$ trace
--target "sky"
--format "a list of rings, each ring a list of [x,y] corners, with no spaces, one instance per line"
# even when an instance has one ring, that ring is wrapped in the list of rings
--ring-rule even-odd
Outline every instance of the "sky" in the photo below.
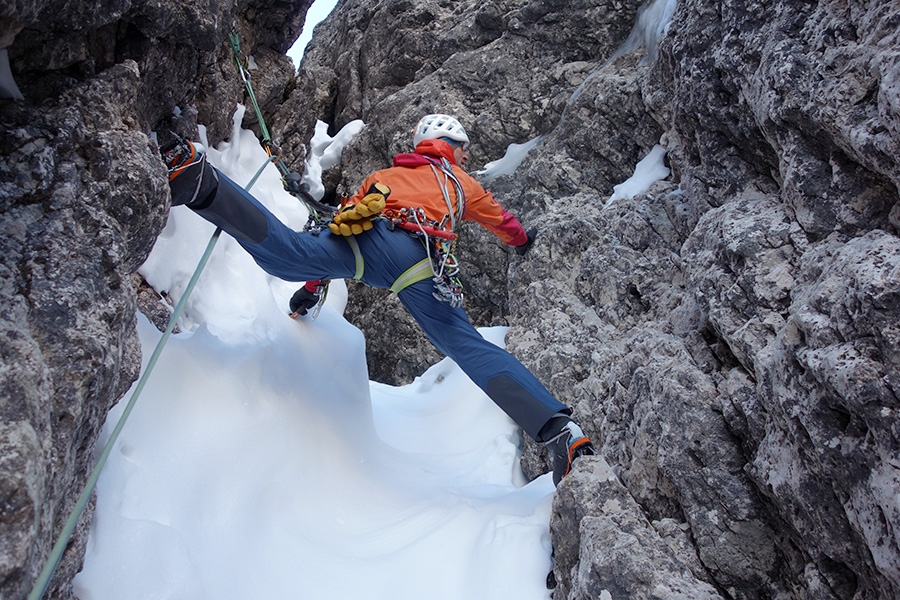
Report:
[[[73,582],[79,600],[245,600],[249,598],[440,600],[549,600],[546,578],[552,567],[549,524],[554,488],[549,472],[527,483],[520,467],[521,430],[447,358],[405,386],[395,387],[368,381],[363,334],[342,317],[348,293],[343,281],[334,282],[318,317],[288,318],[288,298],[300,286],[266,275],[231,237],[223,234],[186,305],[180,332],[169,339],[99,478],[96,504],[83,567]],[[179,300],[215,228],[187,208],[175,207],[140,273],[155,288]],[[239,127],[244,110],[238,106],[230,139],[208,150],[209,161],[242,185],[268,160],[252,132]],[[283,189],[277,169],[270,163],[250,191],[291,227],[302,230],[308,211]],[[365,125],[354,121],[331,139],[322,125],[311,142],[307,178],[316,179],[322,164],[340,160],[342,149]],[[514,171],[532,144],[515,145],[481,174],[486,177]],[[662,155],[652,152],[657,168],[642,167],[622,190],[645,190],[661,173]],[[138,330],[145,362],[162,335],[139,313]],[[130,397],[128,393],[110,414],[96,448],[103,448]],[[506,328],[480,329],[486,339],[503,346]]]
[[[336,5],[338,0],[315,0],[307,12],[306,18],[301,36],[298,39],[287,53],[294,63],[295,68],[299,67],[300,62],[306,46],[311,39],[315,25],[327,17]]]

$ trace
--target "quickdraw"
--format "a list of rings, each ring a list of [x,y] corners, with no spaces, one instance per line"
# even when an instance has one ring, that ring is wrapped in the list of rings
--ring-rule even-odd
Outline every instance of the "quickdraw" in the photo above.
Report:
[[[437,227],[443,231],[449,222],[450,229],[454,237],[448,240],[439,238],[434,241],[437,252],[433,258],[429,252],[434,269],[434,297],[442,301],[447,302],[454,308],[462,306],[463,302],[463,289],[462,284],[458,276],[460,269],[454,253],[456,241],[456,231],[458,224],[463,218],[466,208],[466,198],[462,185],[452,170],[450,163],[443,157],[440,161],[431,159],[431,166],[448,208],[448,213]],[[453,185],[457,202],[455,208],[449,194],[449,182]],[[426,242],[426,249],[430,246]]]
[[[323,280],[316,286],[317,292],[319,295],[319,300],[316,304],[310,311],[310,317],[313,321],[317,318],[327,298],[330,280]]]
[[[302,176],[295,172],[291,172],[282,158],[282,149],[274,144],[266,124],[251,84],[251,75],[249,69],[249,59],[241,52],[239,37],[234,31],[228,35],[235,62],[249,98],[255,110],[261,133],[261,143],[265,151],[272,159],[282,176],[282,182],[284,189],[302,201],[309,208],[310,218],[305,229],[317,233],[321,231],[323,227],[322,221],[330,219],[336,211],[336,207],[327,205],[314,198],[309,192],[308,185],[302,183]]]
[[[255,110],[261,133],[261,144],[282,176],[282,183],[285,190],[303,202],[309,210],[309,217],[304,229],[316,235],[323,230],[338,209],[320,202],[310,194],[308,185],[302,182],[301,175],[290,170],[282,158],[282,149],[273,143],[251,84],[251,75],[249,71],[249,60],[241,51],[239,36],[235,30],[229,34],[229,41],[232,48],[233,57],[248,96]],[[320,309],[327,292],[327,280],[320,300],[316,308]],[[319,314],[317,309],[314,314]]]

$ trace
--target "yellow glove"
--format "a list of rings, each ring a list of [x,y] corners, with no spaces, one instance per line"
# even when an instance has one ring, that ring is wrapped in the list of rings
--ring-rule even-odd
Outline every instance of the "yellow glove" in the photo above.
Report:
[[[346,236],[357,235],[374,227],[371,221],[386,207],[386,200],[390,193],[390,187],[380,183],[373,183],[364,196],[357,204],[344,207],[340,212],[336,214],[332,222],[327,225],[333,234]]]

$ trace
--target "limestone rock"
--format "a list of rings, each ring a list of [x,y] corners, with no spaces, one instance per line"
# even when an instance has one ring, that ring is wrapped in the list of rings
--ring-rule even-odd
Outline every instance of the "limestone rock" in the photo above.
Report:
[[[473,274],[469,312],[511,326],[506,345],[561,399],[570,405],[651,522],[684,525],[695,575],[730,597],[887,598],[897,594],[896,548],[885,490],[897,490],[891,466],[898,450],[892,423],[897,372],[892,322],[896,322],[894,244],[898,225],[898,102],[897,2],[856,4],[779,1],[724,5],[709,1],[677,3],[672,20],[646,53],[617,53],[638,13],[636,4],[495,2],[479,7],[463,4],[452,14],[432,3],[346,3],[327,20],[301,66],[298,89],[283,107],[294,121],[326,120],[334,129],[357,117],[368,127],[346,153],[338,188],[350,191],[366,172],[387,165],[391,154],[408,149],[408,132],[421,113],[439,110],[460,116],[471,134],[474,169],[502,155],[507,145],[542,138],[515,173],[489,182],[499,201],[541,232],[527,257],[495,254],[486,238],[473,236],[479,251],[491,248],[490,261],[470,253],[463,261]],[[656,143],[664,144],[672,177],[633,198],[607,203],[613,188]],[[585,535],[602,530],[597,521],[585,521],[578,549],[554,533],[557,561],[579,566],[566,594],[599,594]],[[361,310],[350,309],[370,344],[370,357],[390,356],[391,364],[373,371],[409,374],[403,364],[420,365],[421,345],[411,340],[409,356],[399,359],[396,345],[379,352],[377,331]],[[387,72],[386,43],[374,33],[388,15],[395,19],[399,70]],[[541,448],[526,443],[522,464],[531,476],[548,470]],[[663,13],[666,1],[640,11],[643,19]],[[378,314],[380,321],[407,318],[400,312]],[[435,38],[444,29],[456,52]],[[624,533],[606,527],[609,545]],[[859,330],[850,316],[865,315]]]
[[[92,460],[92,447],[107,412],[128,388],[139,370],[140,352],[135,331],[135,299],[129,276],[143,262],[163,222],[167,186],[164,171],[147,136],[133,128],[134,114],[127,108],[137,101],[139,73],[135,62],[128,61],[65,93],[57,106],[45,107],[40,116],[24,107],[2,106],[4,166],[0,224],[3,234],[3,366],[0,387],[0,412],[3,416],[0,485],[4,505],[3,534],[4,544],[2,596],[24,598],[81,489]],[[62,561],[54,581],[62,597],[78,569],[86,538],[81,526]]]
[[[700,564],[690,550],[677,543],[679,528],[668,523],[655,526],[648,521],[640,508],[601,456],[577,459],[575,469],[562,483],[555,496],[551,532],[560,543],[556,546],[557,558],[553,571],[558,585],[554,592],[553,598],[585,599],[621,598],[671,600],[711,600],[723,598],[713,587],[697,578],[691,570]]]
[[[245,48],[281,78],[258,85],[266,107],[283,97],[293,72],[283,52],[298,34],[308,3],[231,2],[202,5],[176,2],[138,3],[47,0],[9,5],[0,16],[0,34],[24,101],[0,100],[0,255],[2,323],[0,371],[0,533],[0,598],[26,598],[85,482],[93,462],[94,445],[107,413],[135,379],[141,362],[135,327],[136,301],[133,274],[145,259],[165,221],[169,191],[152,133],[167,134],[170,129],[194,138],[197,122],[208,124],[210,141],[217,142],[230,130],[230,115],[243,94],[226,37],[234,26],[245,35]],[[71,598],[71,578],[80,568],[93,504],[88,505],[44,597]]]

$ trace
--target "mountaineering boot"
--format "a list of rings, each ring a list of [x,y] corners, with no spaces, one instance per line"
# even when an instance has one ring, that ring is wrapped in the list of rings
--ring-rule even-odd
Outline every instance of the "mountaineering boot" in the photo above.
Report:
[[[230,179],[208,163],[205,149],[199,144],[177,137],[175,141],[163,147],[160,151],[169,172],[169,183],[173,206],[185,205],[207,220],[242,242],[260,243],[268,236],[268,226],[266,216],[252,196]]]
[[[549,451],[552,459],[554,485],[558,485],[563,478],[568,474],[575,459],[582,456],[595,454],[595,449],[588,438],[577,424],[567,417],[558,417],[548,424],[551,431],[559,426],[558,432],[549,439],[545,444]]]
[[[168,170],[172,201],[172,206],[186,205],[194,209],[203,208],[209,204],[215,193],[218,183],[215,171],[207,164],[205,149],[201,144],[191,142],[177,136],[174,141],[161,148],[160,152]]]
[[[169,180],[173,180],[185,170],[192,165],[198,162],[205,153],[205,148],[200,144],[195,144],[177,135],[175,140],[169,143],[160,149],[160,152],[169,172]]]

